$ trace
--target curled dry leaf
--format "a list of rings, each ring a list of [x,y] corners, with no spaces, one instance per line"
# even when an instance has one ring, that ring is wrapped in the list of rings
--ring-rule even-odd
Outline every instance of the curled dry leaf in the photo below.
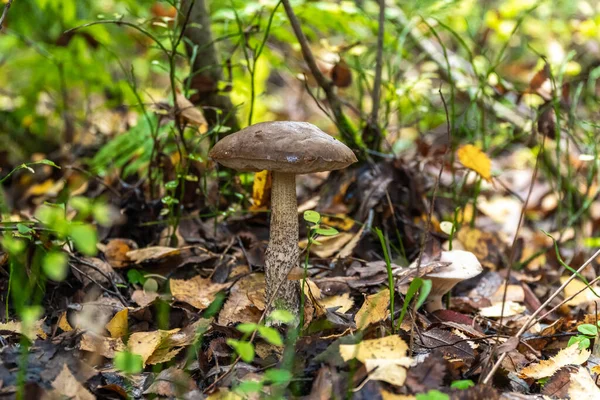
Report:
[[[70,371],[66,364],[64,363],[61,371],[52,383],[55,393],[70,399],[81,400],[94,400],[96,397],[89,392],[77,379]]]
[[[388,289],[385,289],[373,295],[366,296],[365,301],[355,316],[355,322],[358,329],[363,329],[370,325],[384,320],[389,317],[389,309],[390,297]]]
[[[548,360],[542,360],[538,363],[531,364],[520,371],[519,376],[524,379],[527,378],[541,379],[551,376],[561,368],[567,365],[580,365],[587,361],[591,353],[585,349],[579,349],[578,344],[574,344],[562,350],[556,355]]]
[[[110,264],[98,258],[92,257],[82,257],[82,262],[74,262],[73,265],[72,271],[75,276],[84,286],[92,283],[91,279],[101,284],[108,284],[111,279],[118,281],[120,281],[120,278],[116,278],[115,272]]]
[[[127,254],[129,252],[135,250],[139,247],[137,245],[133,240],[127,239],[116,238],[108,241],[106,245],[98,245],[99,249],[103,252],[107,260],[113,268],[121,268],[125,267],[131,262]]]
[[[216,294],[222,290],[230,287],[232,283],[215,283],[209,278],[204,278],[197,276],[189,280],[173,279],[169,280],[171,293],[176,300],[187,303],[200,310],[206,309],[212,302],[216,298]]]
[[[517,303],[511,301],[507,301],[504,305],[504,310],[502,310],[502,302],[498,302],[493,304],[492,306],[481,308],[479,313],[481,316],[490,318],[509,317],[521,314],[526,311],[526,307]]]
[[[81,338],[80,344],[79,346],[80,350],[86,351],[102,355],[103,357],[113,359],[117,352],[124,351],[126,348],[121,338],[114,339],[100,336],[93,333],[84,333]]]
[[[340,345],[339,351],[343,360],[347,361],[354,358],[363,363],[369,373],[369,379],[384,381],[394,385],[401,386],[405,383],[407,369],[412,363],[412,359],[407,356],[408,346],[397,334],[383,338],[370,340],[366,340],[354,345]]]

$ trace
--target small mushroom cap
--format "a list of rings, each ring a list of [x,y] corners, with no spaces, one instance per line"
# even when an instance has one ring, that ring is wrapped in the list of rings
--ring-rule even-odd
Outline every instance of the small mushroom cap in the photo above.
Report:
[[[450,263],[448,266],[436,272],[429,274],[424,278],[432,279],[432,287],[430,295],[433,296],[438,295],[442,296],[453,288],[458,282],[475,277],[480,274],[483,270],[481,265],[474,254],[470,252],[461,250],[452,250],[450,251],[442,251],[440,262]]]
[[[212,159],[227,167],[241,171],[253,171],[268,170],[278,172],[301,174],[342,169],[357,161],[356,156],[347,146],[310,123],[286,121],[276,121],[256,124],[243,129],[220,140],[212,149],[209,154]]]

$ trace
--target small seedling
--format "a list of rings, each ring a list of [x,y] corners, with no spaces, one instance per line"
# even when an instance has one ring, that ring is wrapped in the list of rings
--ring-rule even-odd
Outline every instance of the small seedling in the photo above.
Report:
[[[579,334],[570,338],[568,345],[578,344],[579,349],[583,350],[589,348],[591,344],[591,340],[596,338],[598,335],[598,327],[600,326],[600,322],[598,322],[597,325],[589,324],[582,324],[577,327]]]

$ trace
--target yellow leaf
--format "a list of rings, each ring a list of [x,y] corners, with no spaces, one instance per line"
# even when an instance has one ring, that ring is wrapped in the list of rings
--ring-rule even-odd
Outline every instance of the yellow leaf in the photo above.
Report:
[[[457,151],[457,156],[460,162],[466,167],[476,172],[483,178],[490,182],[491,178],[491,162],[487,155],[482,150],[476,146],[469,144],[460,147]]]
[[[73,330],[67,319],[67,314],[68,313],[64,312],[60,315],[58,322],[57,323],[58,328],[62,329],[64,332],[68,332]]]
[[[112,319],[107,323],[105,327],[110,333],[112,338],[118,338],[122,337],[126,335],[128,331],[128,309],[124,307],[124,309],[116,313]]]
[[[578,344],[574,344],[562,350],[556,355],[548,360],[542,360],[538,363],[534,363],[522,369],[518,376],[522,378],[529,378],[540,379],[551,376],[561,368],[567,365],[580,365],[587,361],[591,353],[586,349],[580,350]]]
[[[385,289],[377,293],[366,297],[365,301],[360,309],[355,316],[355,322],[358,329],[362,329],[365,328],[371,324],[379,322],[386,319],[389,315],[389,306],[390,298],[388,289]]]
[[[265,170],[254,173],[253,193],[252,197],[253,201],[250,209],[253,210],[265,209],[269,201],[271,184],[271,180],[269,172],[270,171]]]
[[[381,393],[382,400],[415,400],[416,398],[415,396],[409,395],[404,395],[396,394],[389,392],[385,390],[382,390]]]
[[[581,304],[590,303],[594,301],[598,300],[598,298],[587,285],[583,282],[577,279],[573,279],[568,283],[564,289],[565,297],[568,298],[575,296],[565,304],[571,306],[576,306]],[[561,284],[563,284],[568,280],[568,276],[560,277]],[[600,294],[600,288],[597,286],[592,286],[595,292]]]
[[[526,309],[526,307],[512,301],[506,301],[504,305],[504,310],[502,310],[502,301],[495,303],[489,307],[485,307],[480,309],[480,315],[484,317],[493,318],[498,318],[502,315],[504,317],[508,317],[517,315],[523,313]]]
[[[115,353],[126,350],[126,348],[121,338],[115,339],[101,336],[91,333],[84,333],[80,342],[80,350],[97,353],[107,358],[115,358]]]
[[[349,293],[345,293],[341,295],[330,296],[326,297],[319,302],[325,308],[331,308],[340,307],[335,311],[341,314],[345,313],[351,309],[354,304],[354,300],[351,298]]]
[[[355,345],[340,345],[340,354],[343,360],[347,361],[354,358],[363,363],[369,373],[369,379],[384,381],[397,386],[402,386],[406,378],[406,368],[410,366],[412,362],[411,358],[407,357],[408,347],[406,343],[397,335],[393,335],[382,338],[370,340],[365,340]]]
[[[142,358],[144,367],[148,363],[152,363],[151,358],[165,340],[169,338],[173,334],[179,331],[179,328],[167,331],[161,330],[149,332],[136,332],[131,335],[128,341],[128,345],[129,349],[132,353],[140,355]],[[164,351],[167,350],[163,347],[157,356],[161,361],[165,361],[163,356],[171,350]],[[177,352],[171,355],[174,356]]]

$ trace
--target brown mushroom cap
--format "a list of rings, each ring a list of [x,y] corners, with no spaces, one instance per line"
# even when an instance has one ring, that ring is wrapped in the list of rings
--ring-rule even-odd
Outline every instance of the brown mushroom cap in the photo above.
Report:
[[[314,125],[304,122],[276,121],[255,124],[223,138],[212,149],[209,154],[212,159],[227,167],[241,171],[254,171],[267,170],[278,172],[301,174],[342,169],[357,161],[356,156],[346,145],[322,131]]]

